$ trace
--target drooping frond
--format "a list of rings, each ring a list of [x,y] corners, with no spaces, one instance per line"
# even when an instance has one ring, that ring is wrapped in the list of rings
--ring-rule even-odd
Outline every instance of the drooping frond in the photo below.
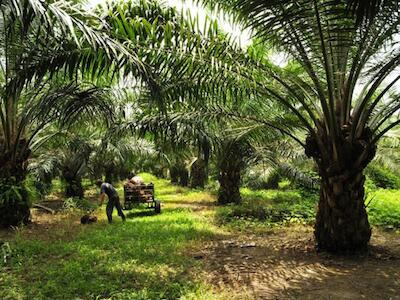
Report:
[[[385,54],[379,51],[385,46],[391,44],[392,38],[399,30],[399,5],[397,1],[333,1],[329,0],[279,1],[202,1],[209,5],[222,7],[237,16],[238,20],[255,30],[257,36],[261,40],[273,43],[276,47],[291,54],[294,59],[299,62],[307,73],[313,87],[314,92],[313,97],[318,100],[329,131],[335,134],[339,133],[336,123],[344,124],[349,121],[352,106],[355,106],[354,117],[356,123],[376,89],[399,63],[396,52]],[[364,71],[368,73],[369,65],[376,59],[382,61],[386,60],[379,69],[360,100],[356,102],[354,96],[354,91]],[[286,77],[281,83],[291,82]],[[364,21],[359,22],[360,18]]]
[[[113,119],[113,113],[110,107],[107,91],[91,86],[84,88],[74,83],[65,85],[55,86],[54,85],[44,89],[40,94],[28,92],[20,96],[26,100],[27,105],[20,111],[18,126],[18,134],[15,138],[14,143],[18,144],[18,141],[22,138],[22,134],[27,130],[31,133],[29,139],[28,147],[32,146],[31,144],[39,133],[47,126],[52,123],[57,123],[63,126],[76,122],[80,119],[96,118],[96,120],[103,120],[106,122]]]
[[[111,30],[110,34],[138,54],[152,70],[154,82],[147,82],[149,92],[155,102],[162,102],[166,105],[173,103],[177,105],[184,100],[198,103],[212,96],[225,98],[229,95],[239,96],[258,92],[254,87],[253,76],[245,66],[251,60],[249,56],[231,42],[228,36],[219,29],[216,23],[209,20],[205,21],[204,28],[200,29],[196,17],[180,14],[175,10],[159,4],[155,1],[142,1],[112,2],[105,14],[104,18],[110,24]],[[240,89],[238,84],[242,80]]]
[[[12,37],[12,50],[20,54],[19,67],[15,70],[17,77],[12,80],[18,80],[20,84],[31,81],[35,77],[41,78],[50,72],[50,74],[63,70],[68,74],[74,74],[79,70],[83,72],[90,72],[93,76],[111,72],[116,68],[124,66],[146,78],[148,74],[146,68],[136,54],[127,50],[122,44],[108,36],[103,27],[107,25],[97,16],[82,9],[81,4],[74,4],[64,1],[46,2],[34,0],[27,1],[9,1],[16,5],[3,5],[3,22],[4,30],[7,30],[8,38]],[[23,30],[22,36],[19,28]]]

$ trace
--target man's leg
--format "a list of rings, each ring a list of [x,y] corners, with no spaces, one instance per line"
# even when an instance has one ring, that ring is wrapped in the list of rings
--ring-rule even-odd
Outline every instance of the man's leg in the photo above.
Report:
[[[112,223],[112,215],[114,206],[114,202],[113,199],[109,199],[106,207],[106,212],[109,224],[110,223]]]
[[[122,210],[121,203],[120,205],[119,197],[115,199],[115,206],[117,210],[118,214],[122,219],[124,222],[125,220],[126,219],[124,214]]]

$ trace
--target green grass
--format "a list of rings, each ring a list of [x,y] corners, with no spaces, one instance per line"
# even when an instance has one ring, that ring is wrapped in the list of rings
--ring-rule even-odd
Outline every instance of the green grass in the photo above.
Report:
[[[106,224],[104,206],[101,211],[97,211],[100,217],[99,223],[90,226],[70,225],[72,227],[55,227],[54,232],[37,232],[32,235],[27,228],[20,229],[10,243],[12,252],[4,269],[0,274],[0,299],[180,299],[215,299],[211,288],[197,275],[201,269],[201,263],[185,253],[192,246],[214,238],[223,232],[212,224],[206,217],[192,213],[189,209],[164,208],[161,215],[146,214],[146,210],[135,210],[127,214],[127,222],[123,224],[115,214],[116,223],[110,225]],[[179,200],[191,202],[198,199],[199,195],[206,195],[201,191],[192,191],[169,185],[166,180],[159,180],[147,174],[142,174],[146,182],[154,181],[159,198],[166,202],[171,201],[168,195],[179,195]]]
[[[240,230],[250,230],[267,227],[278,226],[286,224],[297,223],[307,224],[312,222],[315,217],[315,206],[317,202],[317,196],[297,190],[252,190],[248,188],[242,188],[241,193],[244,201],[239,205],[232,205],[219,208],[216,215],[218,222]]]
[[[149,174],[140,174],[146,182],[154,182],[156,197],[163,202],[163,214],[155,215],[152,211],[141,208],[127,212],[127,222],[123,224],[114,211],[115,224],[107,225],[104,206],[95,210],[100,222],[89,226],[80,226],[77,211],[73,211],[48,226],[42,224],[37,228],[19,228],[14,235],[7,234],[1,239],[9,241],[11,253],[6,254],[6,264],[0,262],[0,299],[232,299],[234,295],[215,291],[202,275],[202,262],[194,259],[189,249],[201,247],[202,243],[227,235],[226,229],[235,230],[255,230],[295,223],[310,223],[314,221],[317,195],[298,190],[290,190],[286,184],[277,190],[262,190],[254,191],[247,188],[241,189],[244,204],[218,207],[215,215],[218,222],[214,222],[214,210],[205,208],[216,200],[215,193],[205,190],[194,190],[171,185],[168,180],[158,179]],[[400,190],[388,190],[368,188],[369,200],[374,197],[368,208],[371,224],[380,226],[400,228]],[[89,194],[93,195],[97,193],[97,189],[88,182],[84,185],[89,189]],[[122,183],[116,185],[121,198],[123,194]],[[190,209],[202,207],[201,213],[195,213]],[[61,186],[55,181],[55,188],[59,195]],[[222,227],[215,225],[223,223]]]
[[[219,208],[216,215],[218,222],[240,230],[245,230],[284,225],[294,223],[312,224],[315,220],[316,208],[318,197],[317,193],[312,193],[300,190],[288,190],[286,185],[280,185],[280,190],[252,190],[248,188],[241,189],[241,193],[243,197],[243,203],[239,205],[232,205]],[[374,226],[400,229],[400,190],[377,189],[369,180],[366,187],[368,196],[366,200],[367,208],[370,224]]]
[[[125,224],[117,223],[111,226],[103,222],[93,226],[80,233],[70,241],[43,241],[36,239],[17,238],[12,245],[13,253],[10,272],[0,275],[5,287],[12,281],[13,289],[0,292],[0,299],[13,299],[13,295],[19,294],[21,299],[46,299],[107,298],[112,297],[116,299],[175,299],[181,297],[184,293],[198,289],[201,283],[188,279],[185,274],[189,268],[195,268],[197,262],[181,253],[190,242],[209,239],[213,236],[213,231],[208,224],[195,219],[188,211],[169,210],[158,216],[130,219]]]
[[[400,228],[400,190],[391,190],[379,189],[369,193],[367,201],[368,207],[367,207],[369,218],[371,224],[385,227],[390,228]]]

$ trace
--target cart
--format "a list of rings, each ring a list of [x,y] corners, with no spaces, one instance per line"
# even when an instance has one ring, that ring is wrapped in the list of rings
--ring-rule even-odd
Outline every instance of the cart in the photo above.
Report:
[[[124,185],[124,210],[129,210],[138,205],[142,203],[147,204],[147,208],[154,209],[157,214],[161,213],[161,202],[154,198],[154,183],[144,184],[139,185],[127,184]]]

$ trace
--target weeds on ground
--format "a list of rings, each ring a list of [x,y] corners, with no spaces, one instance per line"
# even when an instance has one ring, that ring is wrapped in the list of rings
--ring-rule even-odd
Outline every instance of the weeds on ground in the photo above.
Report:
[[[369,217],[370,223],[374,225],[381,226],[390,229],[397,228],[395,229],[400,229],[400,190],[391,190],[380,189],[369,193],[367,200],[367,209]]]
[[[305,191],[294,190],[296,191],[262,190],[254,191],[244,187],[241,191],[243,198],[243,202],[239,205],[231,205],[219,208],[216,215],[217,221],[222,224],[226,224],[237,229],[249,229],[278,226],[296,223],[305,224],[312,223],[315,217],[315,206],[317,202],[316,195],[308,193]]]
[[[99,223],[83,227],[78,224],[79,219],[75,220],[75,230],[65,230],[69,234],[59,235],[60,227],[54,227],[57,232],[43,231],[36,233],[48,236],[44,238],[30,234],[24,228],[18,231],[9,242],[11,253],[7,257],[7,266],[0,266],[0,299],[180,299],[220,299],[214,293],[212,287],[201,278],[196,278],[196,269],[201,267],[199,261],[185,254],[185,250],[194,244],[213,239],[216,235],[223,234],[222,230],[214,226],[210,220],[185,209],[163,207],[162,214],[158,215],[144,209],[127,212],[127,223],[122,223],[114,211],[115,224],[110,225],[106,223],[104,206],[95,212],[99,217]],[[194,191],[172,186],[165,180],[160,180],[143,173],[144,181],[155,183],[157,196],[166,202],[171,201],[167,196],[179,194],[182,201],[195,201],[199,195],[205,195],[203,191]],[[118,185],[120,193],[123,185]]]
[[[174,210],[166,210],[160,215],[145,217],[128,216],[126,224],[118,221],[110,226],[104,222],[87,227],[70,240],[40,240],[17,236],[10,244],[13,251],[7,271],[2,271],[0,275],[0,299],[6,299],[114,299],[177,299],[184,293],[196,291],[202,283],[188,277],[188,269],[197,267],[198,263],[193,258],[183,255],[184,248],[194,242],[212,238],[215,231],[208,223],[198,219],[188,210]],[[21,296],[15,298],[16,293]]]

